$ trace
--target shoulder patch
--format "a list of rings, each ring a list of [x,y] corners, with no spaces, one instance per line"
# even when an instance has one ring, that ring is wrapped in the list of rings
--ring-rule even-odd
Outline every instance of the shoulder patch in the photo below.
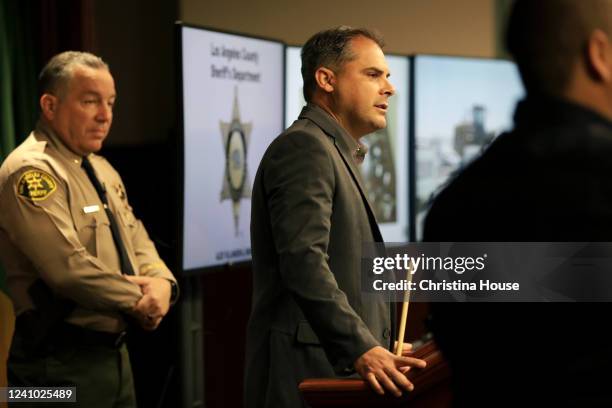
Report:
[[[33,201],[43,201],[53,194],[57,187],[57,183],[53,177],[45,171],[39,170],[29,170],[22,175],[17,183],[17,194],[20,196]]]

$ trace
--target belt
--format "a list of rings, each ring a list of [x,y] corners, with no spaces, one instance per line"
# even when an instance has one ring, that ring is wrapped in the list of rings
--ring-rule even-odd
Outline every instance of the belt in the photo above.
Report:
[[[89,329],[63,322],[54,330],[52,337],[52,341],[62,344],[76,344],[83,345],[104,346],[112,348],[120,348],[125,342],[127,333],[124,331],[118,333],[102,332]]]

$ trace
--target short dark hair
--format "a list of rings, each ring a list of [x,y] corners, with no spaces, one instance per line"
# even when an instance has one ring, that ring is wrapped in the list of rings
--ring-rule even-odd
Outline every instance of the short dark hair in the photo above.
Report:
[[[74,67],[79,66],[84,66],[96,69],[109,69],[108,64],[99,57],[93,54],[86,52],[70,51],[66,51],[52,57],[42,70],[39,76],[39,92],[41,96],[45,93],[58,94],[72,77]]]
[[[608,33],[609,0],[515,0],[506,31],[506,47],[517,63],[523,82],[528,93],[538,93],[552,95],[561,95],[566,89],[570,82],[575,64],[584,53],[590,36],[595,29],[601,29]]]
[[[384,43],[381,36],[376,32],[363,28],[352,28],[348,26],[340,26],[335,28],[322,31],[317,33],[310,38],[303,47],[301,53],[302,66],[301,71],[304,85],[303,89],[305,101],[310,102],[313,94],[317,87],[315,79],[315,72],[319,67],[324,66],[334,70],[341,68],[343,64],[354,59],[356,56],[352,51],[350,45],[351,40],[357,37],[365,37],[375,42],[379,47],[384,48]]]

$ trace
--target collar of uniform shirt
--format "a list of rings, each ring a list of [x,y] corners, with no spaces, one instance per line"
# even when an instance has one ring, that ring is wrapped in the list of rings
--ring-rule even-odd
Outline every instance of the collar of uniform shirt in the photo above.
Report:
[[[38,120],[36,127],[36,131],[44,136],[55,148],[59,150],[61,154],[65,157],[72,163],[80,167],[82,162],[82,157],[70,150],[52,128],[45,123],[41,120]]]

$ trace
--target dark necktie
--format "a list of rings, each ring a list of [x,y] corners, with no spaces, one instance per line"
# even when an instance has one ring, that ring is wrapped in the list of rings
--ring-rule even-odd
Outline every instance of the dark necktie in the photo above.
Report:
[[[116,219],[111,211],[109,206],[105,188],[96,177],[95,172],[90,162],[87,157],[83,157],[82,162],[82,166],[97,192],[102,202],[110,223],[111,230],[113,239],[118,251],[120,260],[122,273],[126,275],[135,275],[131,264],[124,244],[120,234]]]

